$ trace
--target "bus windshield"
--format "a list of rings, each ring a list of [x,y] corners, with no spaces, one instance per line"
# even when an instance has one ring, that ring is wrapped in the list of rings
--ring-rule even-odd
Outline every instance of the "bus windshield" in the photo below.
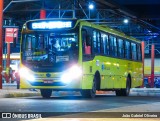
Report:
[[[47,69],[52,68],[57,66],[61,67],[60,66],[68,65],[71,62],[77,62],[78,60],[78,33],[68,31],[67,33],[66,30],[63,34],[63,32],[57,32],[43,33],[38,32],[26,34],[23,33],[22,40],[22,62],[23,64],[27,64],[28,66],[33,67],[32,69],[34,70],[34,66],[35,66],[41,70],[40,68]],[[46,66],[46,68],[43,67]]]

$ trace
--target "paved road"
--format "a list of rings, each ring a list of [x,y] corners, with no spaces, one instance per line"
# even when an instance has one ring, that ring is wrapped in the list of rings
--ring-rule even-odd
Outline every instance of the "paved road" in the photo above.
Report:
[[[49,99],[43,99],[41,96],[12,98],[1,98],[0,101],[0,112],[24,113],[28,112],[29,113],[38,113],[42,114],[42,117],[53,117],[49,119],[52,120],[55,116],[57,117],[76,118],[87,117],[89,113],[83,113],[86,112],[135,112],[139,112],[137,113],[144,112],[152,112],[152,113],[156,112],[160,112],[160,107],[159,109],[160,101],[160,96],[155,94],[148,96],[136,96],[133,91],[129,97],[116,97],[114,93],[112,93],[104,95],[99,95],[94,99],[87,99],[83,98],[80,96],[62,96],[60,97],[56,96],[52,97]],[[92,113],[91,116],[97,115],[97,116],[102,113],[97,114]],[[104,118],[111,116],[108,113],[106,117],[103,114]],[[112,116],[113,117],[118,114],[111,114]],[[50,112],[48,113],[44,115],[44,112]],[[73,114],[74,112],[78,112],[78,113],[78,114]],[[41,119],[37,121],[41,121],[45,119]],[[159,118],[160,117],[160,113],[158,113]],[[68,114],[68,117],[65,115],[64,114]],[[81,114],[80,115],[79,112],[81,112]],[[102,119],[100,117],[100,119],[98,121]],[[71,117],[70,116],[72,113]]]
[[[49,99],[44,99],[39,96],[33,97],[13,98],[1,98],[0,101],[0,112],[84,112],[101,110],[103,111],[107,110],[111,110],[120,108],[124,108],[129,106],[133,106],[133,107],[142,105],[146,105],[150,106],[150,110],[154,111],[154,108],[155,110],[160,112],[160,108],[157,109],[157,107],[153,107],[153,104],[158,103],[160,102],[160,96],[137,96],[121,97],[117,97],[113,94],[108,94],[110,95],[99,95],[94,99],[87,99],[83,98],[80,96],[73,96],[57,97],[53,97]],[[139,111],[147,111],[144,106],[144,109],[136,109],[137,113]],[[127,112],[130,110],[126,108],[127,109],[123,109],[123,112]]]

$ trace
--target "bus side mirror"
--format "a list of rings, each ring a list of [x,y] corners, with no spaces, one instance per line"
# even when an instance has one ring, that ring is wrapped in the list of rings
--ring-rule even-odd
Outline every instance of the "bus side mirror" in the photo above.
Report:
[[[86,37],[86,46],[91,46],[91,38],[88,34]]]

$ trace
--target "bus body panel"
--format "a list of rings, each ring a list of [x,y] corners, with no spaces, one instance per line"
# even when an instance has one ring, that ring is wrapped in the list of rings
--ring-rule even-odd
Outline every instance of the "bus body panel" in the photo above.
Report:
[[[34,83],[33,85],[27,80],[23,78],[21,78],[21,80],[20,87],[24,89],[30,88],[39,89],[65,89],[70,90],[68,89],[72,90],[76,90],[81,89],[80,85],[81,86],[80,78],[79,80],[74,80],[70,83],[68,84],[64,84],[64,85],[59,82],[61,81],[58,80],[54,80],[56,81],[52,83],[54,84],[54,83],[59,83],[61,84],[59,85],[55,84],[56,86],[51,86],[47,85],[46,82],[43,81],[48,79],[44,78],[35,80],[37,81],[35,82],[38,83],[38,84],[34,86]],[[53,79],[49,79],[47,80],[51,80]],[[47,83],[49,84],[51,82]],[[44,74],[46,74],[45,72]]]
[[[82,82],[82,88],[83,88],[83,85],[87,86],[83,83],[85,83],[89,85],[90,89],[91,87],[94,75],[96,72],[97,70],[98,72],[99,70],[101,79],[100,84],[100,89],[115,89],[126,88],[126,83],[127,77],[130,73],[131,77],[131,79],[132,85],[131,83],[132,88],[135,87],[137,87],[142,84],[142,73],[141,75],[142,69],[142,63],[138,62],[134,62],[126,60],[119,59],[107,57],[100,56],[96,56],[92,61],[83,62],[83,73],[87,75],[88,76],[88,80]],[[92,68],[92,72],[90,72],[90,68]],[[89,84],[87,83],[91,83]]]
[[[44,72],[38,73],[34,72],[30,70],[29,72],[33,75],[35,76],[35,81],[33,82],[29,81],[26,79],[22,77],[21,76],[20,80],[21,78],[20,83],[21,81],[20,86],[22,88],[33,88],[37,89],[35,88],[40,89],[81,89],[81,78],[72,81],[68,84],[61,83],[61,78],[62,72],[60,73],[42,73]],[[52,74],[51,75],[50,77],[45,76],[48,74]],[[50,86],[51,82],[54,86]],[[26,66],[21,66],[24,67]]]

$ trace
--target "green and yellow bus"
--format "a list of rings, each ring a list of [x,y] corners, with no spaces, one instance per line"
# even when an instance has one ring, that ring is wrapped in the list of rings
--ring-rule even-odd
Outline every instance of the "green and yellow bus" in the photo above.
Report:
[[[47,98],[51,96],[53,90],[60,91],[72,91],[80,91],[83,97],[88,97],[94,98],[98,90],[108,91],[110,90],[115,91],[117,96],[128,96],[131,88],[142,86],[143,76],[142,56],[141,51],[141,42],[134,38],[127,36],[123,33],[117,31],[111,28],[94,24],[83,20],[71,19],[43,19],[41,20],[32,20],[28,21],[23,25],[21,43],[21,50],[20,54],[21,58],[20,71],[20,87],[29,89],[30,88],[40,89],[42,97]]]

